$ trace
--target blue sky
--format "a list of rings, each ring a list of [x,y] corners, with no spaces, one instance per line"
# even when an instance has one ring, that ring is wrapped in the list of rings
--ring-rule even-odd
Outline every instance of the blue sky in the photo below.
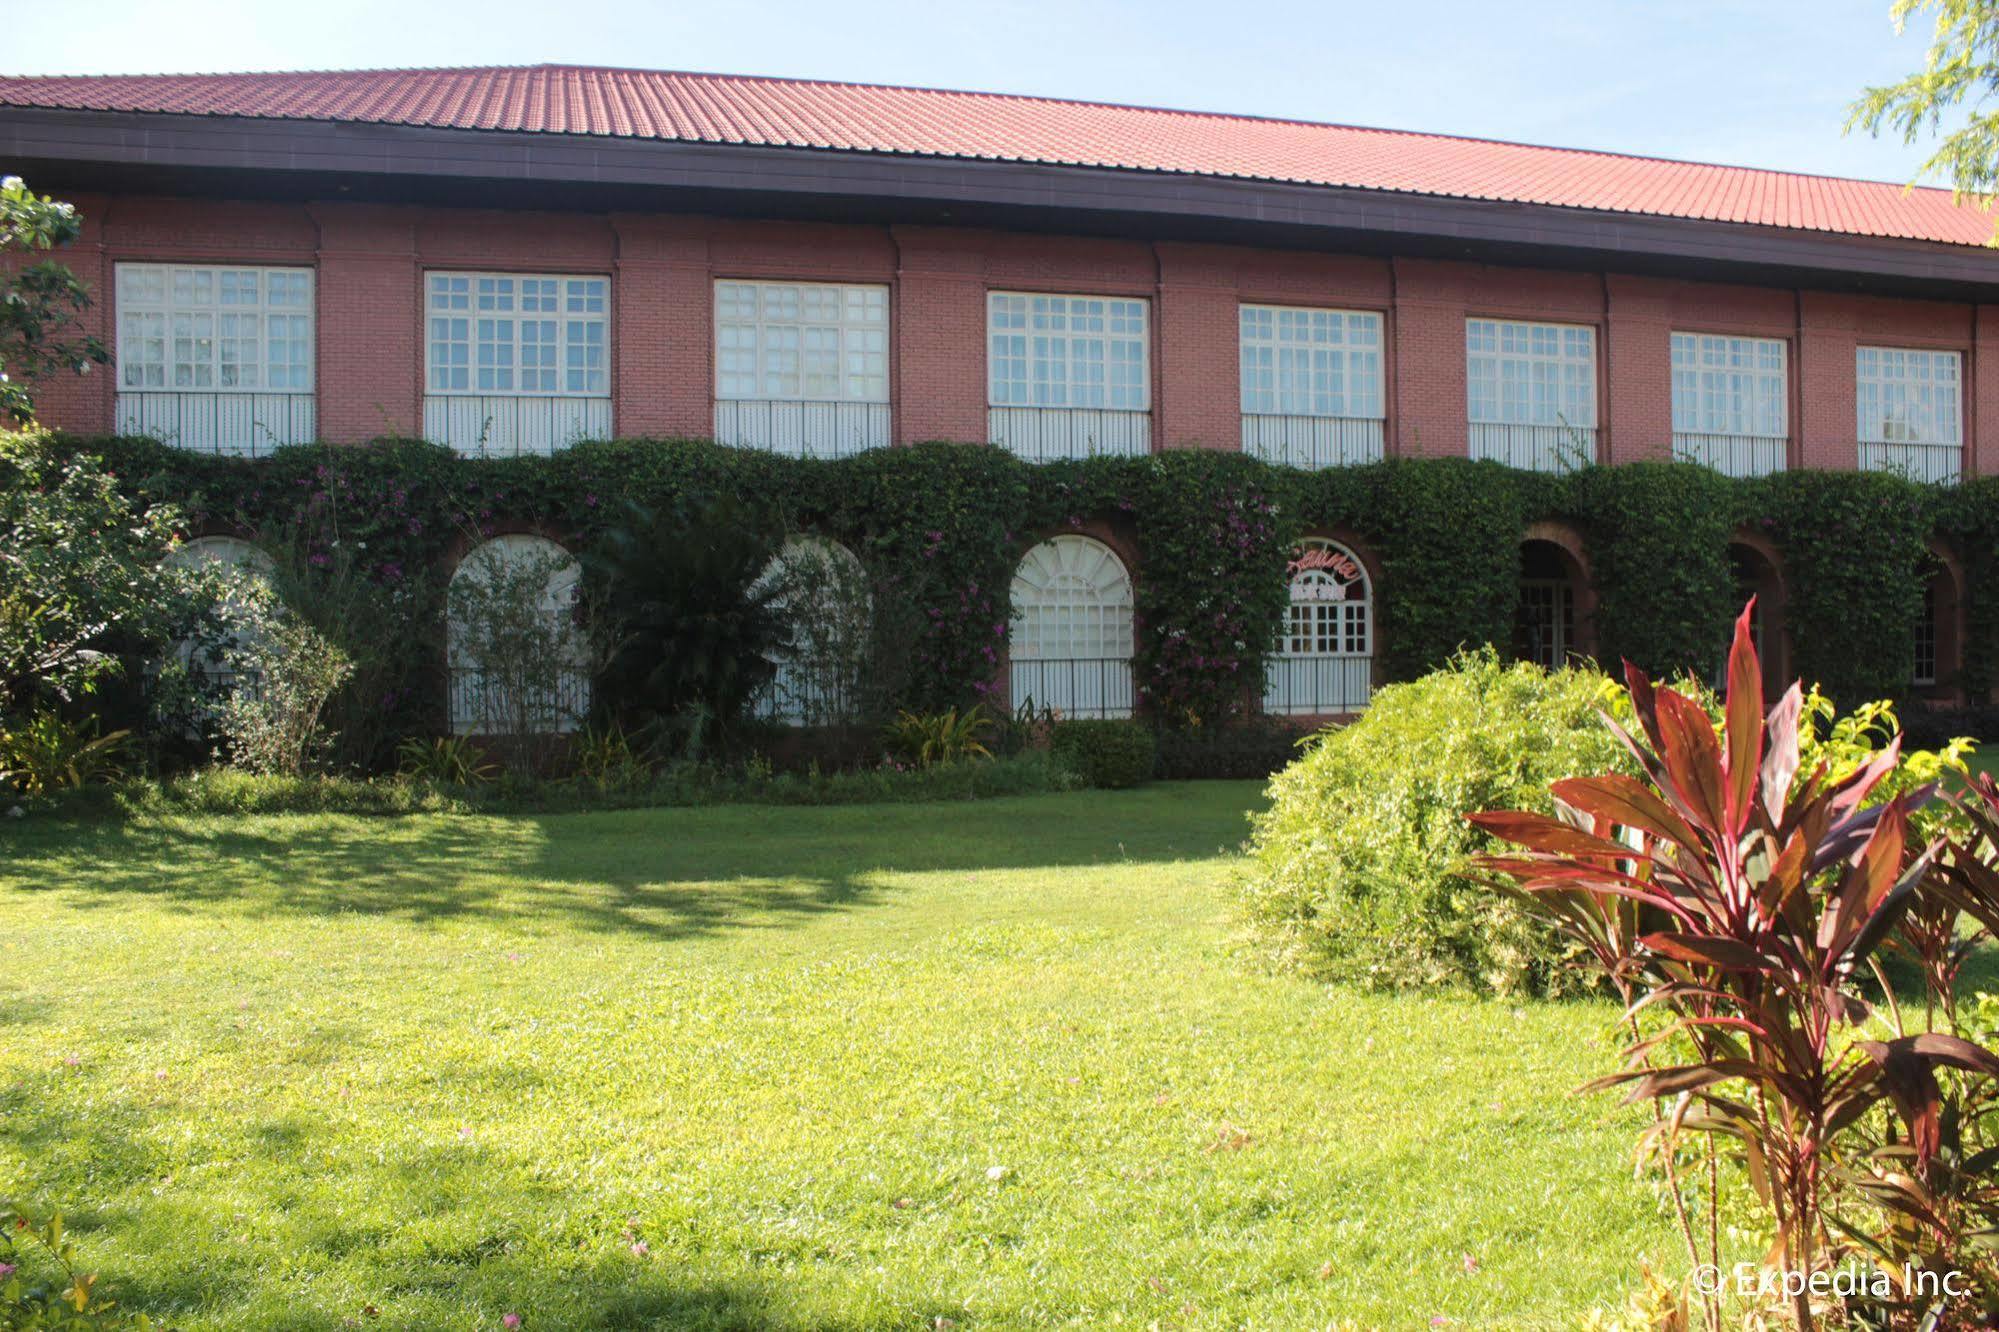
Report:
[[[1888,81],[1920,65],[1927,29],[1896,39],[1885,0],[1646,0],[1347,2],[1332,0],[1050,2],[1046,0],[813,0],[551,3],[542,0],[350,0],[318,6],[225,0],[92,0],[84,22],[73,7],[5,0],[7,35],[0,66],[5,73],[99,73],[559,62],[753,73],[1002,91],[1346,122],[1904,181],[1928,154],[1893,142],[1841,136],[1844,107],[1866,83]]]

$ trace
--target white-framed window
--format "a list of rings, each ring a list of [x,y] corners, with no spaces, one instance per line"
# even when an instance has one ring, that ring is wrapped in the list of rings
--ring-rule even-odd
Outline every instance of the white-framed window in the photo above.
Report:
[[[584,641],[574,622],[581,581],[581,565],[560,544],[533,534],[506,534],[486,540],[465,555],[453,573],[447,600],[447,636],[450,721],[456,734],[503,735],[571,733],[581,727],[588,713],[590,692]],[[550,672],[531,662],[497,660],[485,650],[494,633],[505,634],[504,628],[481,627],[479,607],[482,590],[515,578],[539,578],[541,590],[535,610],[563,642],[568,659]]]
[[[1671,336],[1672,407],[1674,433],[1784,438],[1788,435],[1787,348],[1779,339],[1673,332]]]
[[[1856,349],[1857,416],[1860,438],[1866,442],[1961,445],[1961,355],[1953,351],[1934,351],[1861,346]]]
[[[776,671],[767,689],[753,702],[756,716],[792,725],[819,726],[850,724],[859,718],[872,633],[873,595],[863,565],[852,551],[838,541],[815,535],[791,536],[759,577],[758,589],[775,591],[774,604],[792,626],[790,645],[771,656]]]
[[[1382,317],[1379,313],[1245,304],[1240,307],[1241,410],[1246,414],[1374,419],[1383,417]]]
[[[1939,641],[1938,622],[1939,602],[1935,578],[1925,583],[1922,595],[1921,614],[1915,628],[1913,684],[1928,688],[1936,685],[1939,673]]]
[[[426,392],[431,395],[578,397],[609,397],[609,278],[598,276],[433,271],[426,275]]]
[[[722,280],[715,283],[716,339],[716,394],[719,399],[883,403],[888,402],[888,287],[874,284],[811,284],[794,282]]]
[[[1124,564],[1106,544],[1080,534],[1062,534],[1036,546],[1020,561],[1011,585],[1012,624],[1009,651],[1012,702],[1016,711],[1025,703],[1071,716],[1121,717],[1130,715],[1133,705],[1131,659],[1135,646],[1133,585]]]
[[[122,391],[267,394],[312,393],[314,357],[314,272],[311,268],[121,263],[116,266],[118,384]]]
[[[1354,712],[1365,706],[1371,692],[1374,648],[1371,585],[1363,564],[1350,549],[1327,539],[1313,538],[1300,542],[1287,566],[1289,602],[1276,647],[1266,671],[1264,710],[1277,714],[1314,715]]]
[[[1673,445],[1676,456],[1716,468],[1729,476],[1757,476],[1783,470],[1787,462],[1788,417],[1787,348],[1782,340],[1729,335],[1674,332],[1670,334]]]
[[[1961,473],[1963,442],[1962,411],[1962,356],[1954,351],[1861,346],[1856,349],[1856,415],[1862,466],[1874,469],[1895,468],[1923,481],[1955,481]]]
[[[1470,318],[1466,326],[1468,410],[1471,423],[1593,430],[1597,423],[1596,332],[1589,326]]]
[[[1117,411],[1149,411],[1148,305],[1144,299],[995,292],[988,293],[990,407],[1107,409]]]

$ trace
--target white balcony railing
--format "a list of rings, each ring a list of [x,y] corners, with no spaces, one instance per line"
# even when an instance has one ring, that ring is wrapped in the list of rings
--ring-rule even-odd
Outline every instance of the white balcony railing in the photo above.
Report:
[[[583,439],[604,439],[612,434],[612,405],[609,397],[428,395],[423,400],[423,437],[473,457],[503,457],[553,454]]]
[[[1030,703],[1035,710],[1053,709],[1065,718],[1124,718],[1132,716],[1134,699],[1133,676],[1130,660],[1121,658],[1089,659],[1024,659],[1015,657],[1009,663],[1011,703],[1016,712]]]
[[[316,400],[313,393],[192,392],[150,391],[117,393],[115,407],[117,433],[148,436],[174,446],[198,452],[251,457],[264,456],[281,445],[309,443],[316,438]]]
[[[1675,432],[1672,437],[1672,450],[1675,458],[1702,464],[1731,477],[1755,477],[1771,475],[1787,469],[1788,440],[1782,437],[1684,432]]]
[[[1351,714],[1364,710],[1372,694],[1373,661],[1370,655],[1276,655],[1267,661],[1262,710],[1269,714],[1301,716]]]
[[[846,456],[891,444],[891,417],[888,403],[718,399],[715,403],[715,437],[721,444],[767,451],[793,457],[830,458]]]
[[[1939,484],[1956,484],[1961,480],[1964,450],[1962,444],[1867,441],[1861,441],[1859,447],[1860,466],[1864,470],[1895,471],[1919,482]]]
[[[1469,457],[1495,461],[1523,470],[1556,473],[1572,471],[1595,463],[1597,451],[1597,430],[1593,427],[1482,423],[1474,422],[1469,425]]]
[[[989,412],[989,439],[1027,461],[1038,462],[1106,455],[1119,456],[1142,456],[1150,452],[1151,420],[1150,412],[1083,408],[990,407]]]
[[[1241,415],[1241,451],[1271,463],[1305,469],[1315,469],[1378,462],[1384,455],[1384,423],[1381,419],[1276,415],[1247,413]]]

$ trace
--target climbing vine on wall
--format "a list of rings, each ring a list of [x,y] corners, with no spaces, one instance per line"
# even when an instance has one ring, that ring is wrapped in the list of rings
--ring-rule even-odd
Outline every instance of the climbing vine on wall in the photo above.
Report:
[[[442,575],[478,535],[531,527],[580,548],[594,539],[627,499],[656,507],[724,493],[792,528],[845,542],[914,622],[905,703],[935,709],[991,696],[1006,653],[1013,567],[1032,544],[1067,529],[1106,534],[1136,556],[1136,685],[1148,711],[1168,725],[1219,723],[1253,705],[1286,605],[1285,557],[1302,533],[1339,534],[1359,544],[1379,567],[1377,651],[1385,678],[1413,678],[1466,645],[1511,641],[1523,532],[1540,519],[1566,523],[1581,535],[1595,585],[1601,648],[1657,671],[1707,668],[1734,607],[1726,546],[1739,527],[1767,532],[1785,557],[1798,666],[1842,699],[1897,694],[1908,679],[1925,538],[1933,531],[1960,553],[1969,575],[1966,682],[1993,681],[1999,613],[1982,594],[1999,544],[1999,482],[1939,491],[1881,474],[1804,473],[1745,483],[1686,464],[1642,464],[1547,477],[1460,459],[1403,460],[1305,474],[1234,453],[1195,450],[1030,466],[997,449],[940,443],[874,451],[841,460],[795,460],[693,440],[623,440],[582,444],[554,456],[470,461],[429,443],[395,438],[360,447],[298,446],[253,461],[196,455],[137,438],[77,440],[148,496],[175,500],[198,529],[344,546],[375,579]]]

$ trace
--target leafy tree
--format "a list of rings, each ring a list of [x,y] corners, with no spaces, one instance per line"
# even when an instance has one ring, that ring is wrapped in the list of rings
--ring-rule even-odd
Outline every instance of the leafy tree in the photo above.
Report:
[[[34,400],[28,385],[55,370],[68,369],[80,374],[111,359],[102,342],[93,335],[63,336],[70,323],[91,304],[87,288],[67,267],[50,259],[24,267],[10,278],[0,279],[0,417],[22,425],[34,418]],[[81,231],[81,218],[72,205],[34,194],[18,176],[0,178],[0,256],[10,251],[48,251],[77,239]]]
[[[39,692],[65,698],[92,691],[104,678],[120,671],[119,647],[139,650],[164,646],[197,614],[204,596],[201,576],[162,562],[174,544],[178,515],[171,508],[134,502],[98,458],[68,450],[44,432],[0,433],[0,715],[26,703]]]
[[[1909,144],[1939,131],[1962,111],[1962,123],[1945,135],[1918,175],[1948,178],[1959,197],[1971,196],[1989,209],[1999,188],[1999,109],[1989,109],[1989,100],[1999,89],[1999,0],[1894,0],[1890,14],[1898,33],[1905,31],[1912,16],[1933,11],[1934,26],[1924,68],[1893,84],[1871,87],[1850,107],[1846,130],[1862,129],[1877,136],[1887,129]]]
[[[672,737],[686,753],[697,753],[710,737],[746,719],[754,698],[772,682],[779,660],[793,645],[784,583],[765,574],[783,550],[782,534],[729,499],[696,508],[653,509],[633,503],[583,561],[608,642],[598,690],[601,704],[616,720],[659,738]]]

